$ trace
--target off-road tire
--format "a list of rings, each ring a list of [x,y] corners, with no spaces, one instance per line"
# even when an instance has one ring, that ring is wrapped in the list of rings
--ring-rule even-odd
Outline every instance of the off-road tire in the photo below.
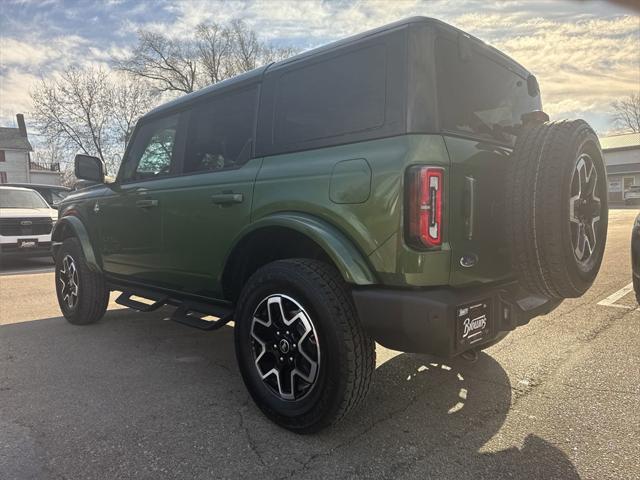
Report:
[[[346,283],[333,267],[323,262],[307,259],[286,259],[272,262],[255,272],[247,282],[240,296],[235,318],[235,343],[237,360],[245,384],[256,404],[268,418],[285,428],[300,433],[309,433],[317,431],[340,420],[363,401],[368,391],[375,365],[375,344],[365,333],[359,320]],[[302,399],[285,400],[272,391],[258,372],[255,348],[251,334],[253,316],[263,300],[280,294],[288,296],[300,304],[312,320],[317,333],[320,360],[315,382]]]
[[[584,120],[574,120],[543,124],[526,128],[517,140],[507,176],[506,195],[506,221],[512,267],[522,285],[530,291],[551,298],[568,298],[581,296],[592,284],[600,268],[606,241],[608,214],[606,176],[602,153],[596,134]],[[592,200],[571,200],[576,170],[580,176],[579,159],[587,160],[597,175]],[[595,240],[588,257],[579,259],[574,243],[579,235],[577,228],[585,229],[580,222],[592,225]],[[599,219],[594,223],[588,220],[587,209],[599,212]],[[576,224],[577,210],[582,220]],[[582,242],[582,252],[587,244]],[[600,203],[597,208],[596,196]]]
[[[61,310],[65,318],[74,325],[85,325],[94,323],[102,318],[107,308],[109,297],[109,291],[105,284],[102,274],[91,270],[88,266],[81,246],[77,238],[71,237],[64,240],[57,252],[55,259],[55,278],[57,299]],[[74,301],[75,304],[70,306],[64,284],[65,276],[65,259],[67,259],[67,270],[69,267],[69,258],[73,260],[77,274],[77,297]]]
[[[636,277],[634,274],[633,279],[633,285],[636,298],[638,304],[640,304],[640,277]]]

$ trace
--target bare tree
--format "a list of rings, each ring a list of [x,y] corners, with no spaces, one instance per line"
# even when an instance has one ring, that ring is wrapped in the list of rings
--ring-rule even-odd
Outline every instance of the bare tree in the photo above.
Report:
[[[613,121],[616,126],[622,129],[637,133],[640,132],[640,93],[632,93],[626,98],[612,102],[611,106],[614,110]]]
[[[232,48],[232,35],[228,28],[216,23],[203,24],[198,25],[196,32],[196,43],[198,54],[198,59],[201,64],[200,73],[204,78],[205,84],[213,84],[228,78],[233,75],[228,60],[230,56]]]
[[[132,55],[123,60],[116,62],[117,68],[134,76],[151,81],[160,92],[172,91],[186,93],[194,91],[196,85],[197,67],[197,49],[193,41],[174,40],[162,34],[141,30],[138,35],[138,44]]]
[[[233,62],[235,66],[235,70],[239,73],[249,71],[257,67],[263,50],[263,46],[259,41],[255,32],[247,27],[245,23],[241,20],[233,20],[230,25],[230,29],[233,41],[232,47]]]
[[[262,63],[265,64],[281,61],[291,57],[297,54],[298,50],[294,48],[290,47],[282,47],[264,46],[261,53],[262,57]]]
[[[52,167],[57,164],[64,168],[64,166],[68,161],[68,152],[61,140],[57,138],[49,138],[45,137],[43,141],[39,141],[33,142],[34,149],[31,155],[34,162],[43,166]]]
[[[189,93],[204,86],[218,82],[268,63],[286,58],[296,52],[291,48],[278,48],[260,41],[256,33],[240,20],[233,20],[227,25],[215,23],[202,23],[196,29],[193,37],[175,39],[163,34],[141,30],[138,34],[138,45],[128,58],[113,61],[116,68],[129,74],[135,78],[148,80],[159,92]]]
[[[122,144],[122,153],[129,140],[138,119],[154,105],[157,99],[148,83],[147,81],[134,80],[121,75],[115,77],[112,87],[111,95],[110,99],[111,113],[119,140]]]
[[[108,75],[104,70],[93,68],[82,70],[74,67],[67,70],[59,77],[47,81],[42,79],[40,85],[31,94],[34,106],[33,114],[38,130],[47,138],[87,154],[94,154],[105,160],[106,125],[108,121],[108,110],[109,100],[107,91]]]
[[[48,80],[42,79],[39,86],[31,92],[34,109],[32,114],[37,128],[48,144],[57,145],[66,152],[79,152],[89,155],[95,155],[105,162],[108,172],[113,173],[117,168],[123,152],[125,143],[138,117],[150,107],[153,100],[147,88],[140,84],[136,85],[129,80],[117,79],[111,74],[100,68],[79,69],[73,66],[59,76]]]

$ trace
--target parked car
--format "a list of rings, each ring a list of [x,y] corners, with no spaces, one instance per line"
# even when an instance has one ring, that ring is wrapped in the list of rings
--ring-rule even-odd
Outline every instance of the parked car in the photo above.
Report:
[[[639,213],[635,220],[634,225],[632,230],[631,245],[632,273],[633,286],[637,301],[640,305],[640,215]]]
[[[19,187],[33,189],[39,193],[51,207],[57,208],[57,204],[61,202],[71,191],[71,189],[63,186],[40,184],[18,183],[3,184],[9,186]]]
[[[104,315],[110,290],[122,291],[117,303],[145,312],[166,304],[177,307],[172,320],[201,329],[217,329],[234,319],[237,362],[248,390],[262,411],[276,423],[298,432],[311,432],[340,420],[365,398],[375,367],[375,341],[395,350],[472,358],[516,328],[554,309],[564,298],[580,296],[590,287],[600,267],[607,233],[606,175],[597,136],[584,120],[551,123],[543,112],[537,79],[518,63],[481,41],[437,20],[420,17],[405,20],[278,62],[174,100],[148,113],[137,124],[115,182],[91,187],[67,197],[60,206],[61,218],[53,233],[58,302],[65,317],[73,324],[94,323]],[[104,181],[104,165],[98,158],[78,155],[75,162],[76,177],[99,183]]]
[[[30,189],[15,187],[0,186],[0,256],[27,255],[34,256],[51,254],[51,234],[53,225],[57,219],[57,211],[51,208],[39,193]]]
[[[628,188],[624,193],[624,197],[625,205],[636,205],[640,204],[640,185],[633,185]]]

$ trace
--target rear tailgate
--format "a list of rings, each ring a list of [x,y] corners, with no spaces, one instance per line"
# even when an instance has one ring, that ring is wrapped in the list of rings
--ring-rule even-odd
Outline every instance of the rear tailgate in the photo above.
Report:
[[[504,195],[505,177],[512,150],[476,140],[453,137],[444,137],[451,161],[451,170],[449,194],[449,234],[452,266],[450,276],[450,285],[461,285],[479,282],[484,283],[496,281],[511,277],[504,223],[505,203]]]

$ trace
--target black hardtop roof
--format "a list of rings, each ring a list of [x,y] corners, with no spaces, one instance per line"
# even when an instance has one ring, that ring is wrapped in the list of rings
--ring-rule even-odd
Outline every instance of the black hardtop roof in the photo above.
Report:
[[[354,44],[376,35],[412,24],[418,23],[435,25],[442,29],[461,34],[501,57],[510,64],[520,68],[524,74],[528,74],[527,70],[513,59],[479,39],[453,26],[435,18],[420,16],[413,16],[394,22],[314,48],[278,62],[272,63],[208,86],[165,103],[153,109],[142,117],[153,116],[172,110],[187,106],[208,95],[226,90],[230,90],[257,83],[268,70],[274,70],[292,63],[304,60],[345,46]]]
[[[48,188],[58,190],[71,191],[71,189],[67,187],[61,185],[39,184],[28,183],[18,182],[11,182],[2,185],[7,186],[11,186],[23,188]]]

